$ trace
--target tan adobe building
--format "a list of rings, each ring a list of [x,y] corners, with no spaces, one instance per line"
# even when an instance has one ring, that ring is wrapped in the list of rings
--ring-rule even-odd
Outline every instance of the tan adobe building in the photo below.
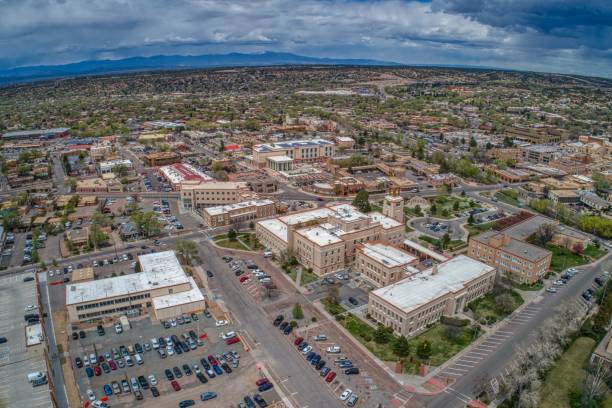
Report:
[[[396,247],[379,242],[370,242],[372,243],[358,244],[354,269],[359,273],[361,278],[366,280],[377,287],[387,286],[403,279],[419,271],[413,267],[418,263],[418,258]]]
[[[296,163],[306,163],[322,161],[334,156],[336,147],[335,143],[324,139],[311,139],[309,140],[294,140],[263,144],[253,145],[253,160],[254,164],[261,168],[266,166],[268,157],[282,156],[286,156],[291,159]]]
[[[205,307],[204,297],[194,280],[185,274],[173,251],[167,251],[142,255],[138,258],[143,272],[103,279],[66,285],[66,304],[70,322],[92,322],[117,317],[125,314],[132,310],[137,313],[145,313],[150,307],[157,319],[165,319],[187,313],[202,311]]]
[[[356,254],[356,246],[364,242],[381,241],[398,246],[403,242],[404,226],[400,223],[379,213],[363,214],[351,205],[344,204],[334,206],[305,211],[281,217],[259,221],[256,225],[256,232],[260,243],[275,253],[280,253],[284,251],[294,251],[298,260],[306,267],[311,267],[315,273],[320,275],[336,271],[354,262]]]
[[[250,191],[246,182],[200,182],[198,183],[181,183],[180,194],[181,203],[184,209],[191,209],[196,211],[200,211],[207,207],[237,203],[249,199]]]
[[[520,126],[516,125],[505,129],[506,136],[514,140],[514,139],[536,144],[558,143],[561,142],[567,138],[568,134],[566,130],[557,128],[550,126],[544,126],[530,127]]]
[[[269,217],[275,215],[276,211],[276,206],[274,201],[267,199],[259,199],[257,200],[250,200],[232,204],[228,204],[219,206],[204,208],[201,213],[207,226],[216,227],[251,221],[260,218]]]
[[[107,192],[108,190],[107,182],[100,178],[91,178],[89,179],[78,180],[76,183],[76,189],[75,189],[77,193],[86,193]]]
[[[150,153],[145,156],[145,163],[149,166],[153,167],[154,166],[163,166],[172,164],[180,162],[181,156],[175,152],[171,151],[164,152],[156,152]]]
[[[513,237],[509,234],[503,232],[491,231],[487,231],[469,239],[468,254],[471,257],[482,261],[497,268],[501,274],[514,282],[532,284],[542,279],[548,271],[552,257],[552,253],[546,250]]]
[[[395,190],[391,194],[386,196],[383,202],[383,206],[382,213],[386,216],[395,220],[403,224],[405,220],[404,207],[404,198],[399,195],[399,191]]]
[[[443,316],[453,316],[463,311],[468,303],[488,293],[493,287],[495,279],[496,269],[484,263],[464,255],[459,255],[422,272],[410,276],[398,282],[370,292],[368,306],[368,312],[373,319],[384,326],[391,327],[396,334],[408,337],[416,335],[438,320]]]

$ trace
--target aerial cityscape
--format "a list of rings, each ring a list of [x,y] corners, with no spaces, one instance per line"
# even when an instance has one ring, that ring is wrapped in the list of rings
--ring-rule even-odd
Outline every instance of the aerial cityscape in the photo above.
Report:
[[[71,0],[63,2],[0,2],[0,315],[0,408],[122,407],[340,408],[603,408],[612,407],[612,63],[609,53],[609,5],[596,2],[506,2],[412,1],[197,2],[133,1],[90,4]]]

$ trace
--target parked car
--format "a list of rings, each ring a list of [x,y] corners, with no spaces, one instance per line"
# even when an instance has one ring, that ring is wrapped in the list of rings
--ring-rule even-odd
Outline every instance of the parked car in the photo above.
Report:
[[[273,384],[269,382],[267,383],[263,384],[257,388],[259,392],[264,392],[272,388],[273,388]]]
[[[326,382],[330,383],[335,379],[336,375],[337,374],[333,371],[331,371],[326,375],[325,380]]]
[[[352,390],[351,389],[347,389],[343,391],[339,398],[341,399],[339,400],[345,401],[351,396],[352,392]]]
[[[200,397],[201,401],[205,401],[213,399],[217,397],[217,393],[210,391],[209,391],[201,394]]]
[[[341,352],[341,348],[338,346],[335,345],[333,346],[328,347],[326,351],[329,353],[333,354],[337,354]]]
[[[171,383],[172,386],[175,391],[177,392],[181,390],[181,386],[180,385],[176,380],[172,380]]]
[[[347,406],[351,407],[355,406],[358,400],[358,396],[356,394],[352,394],[347,401]]]

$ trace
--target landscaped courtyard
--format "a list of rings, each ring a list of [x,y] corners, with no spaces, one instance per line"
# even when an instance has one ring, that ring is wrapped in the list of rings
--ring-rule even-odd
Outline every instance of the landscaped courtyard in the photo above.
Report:
[[[212,238],[214,243],[219,246],[224,248],[240,250],[251,251],[257,250],[259,246],[256,238],[254,233],[246,232],[241,232],[232,237],[230,233],[218,235]]]
[[[431,200],[432,204],[430,208],[430,212],[431,216],[441,218],[451,218],[461,216],[464,211],[475,209],[480,207],[476,202],[468,198],[451,195],[442,195],[435,197]]]

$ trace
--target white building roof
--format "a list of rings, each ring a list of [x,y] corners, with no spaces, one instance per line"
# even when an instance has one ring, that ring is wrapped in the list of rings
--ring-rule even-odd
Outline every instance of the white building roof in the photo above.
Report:
[[[404,245],[417,251],[424,254],[433,259],[441,262],[445,262],[449,258],[432,250],[420,244],[407,239],[403,241]]]
[[[210,215],[213,216],[224,214],[234,210],[246,208],[251,207],[258,207],[273,204],[275,203],[271,200],[267,199],[261,199],[257,200],[252,200],[244,201],[237,203],[217,206],[205,208],[204,211]]]
[[[39,323],[35,324],[29,325],[25,327],[26,337],[26,346],[32,346],[36,345],[41,344],[44,338],[43,335],[42,325]]]
[[[494,268],[463,254],[437,265],[437,273],[433,274],[434,267],[393,284],[373,291],[372,293],[407,313],[408,313],[445,295],[459,291],[468,283],[494,270]]]
[[[342,240],[328,230],[318,226],[316,227],[308,228],[304,228],[297,231],[297,233],[305,237],[316,244],[322,246],[342,242]]]
[[[142,272],[104,279],[67,285],[66,294],[66,304],[69,305],[137,293],[165,287],[175,286],[189,281],[177,259],[173,250],[143,255],[139,257]]]
[[[280,156],[275,156],[267,157],[267,160],[278,163],[293,162],[293,160],[291,157],[284,155]]]
[[[204,296],[196,284],[193,278],[189,277],[189,281],[192,289],[191,290],[170,294],[156,297],[152,299],[153,307],[157,310],[202,301],[204,301]]]
[[[163,174],[171,183],[176,184],[180,183],[184,181],[197,181],[195,180],[212,181],[213,178],[202,172],[189,164],[183,163],[176,163],[169,165],[160,167],[160,170]]]
[[[380,263],[381,263],[390,268],[409,264],[416,260],[416,258],[408,253],[392,246],[381,243],[365,243],[361,251],[366,255]]]
[[[99,163],[100,169],[105,170],[111,169],[114,167],[118,165],[124,165],[131,169],[132,165],[132,164],[131,160],[127,159],[117,159],[115,160],[103,161]]]
[[[261,226],[285,242],[288,242],[288,238],[287,225],[278,219],[269,219],[267,220],[263,220],[258,222]]]
[[[311,147],[327,145],[334,145],[334,143],[330,141],[322,139],[308,139],[306,140],[294,140],[271,143],[265,144],[261,144],[253,146],[253,151],[263,152],[278,151],[297,148],[306,147]]]
[[[326,218],[335,212],[328,208],[320,208],[314,210],[302,212],[281,217],[279,220],[288,225],[292,225],[304,223],[322,219]]]
[[[378,212],[374,212],[369,214],[368,215],[373,221],[378,222],[382,225],[383,229],[388,229],[400,226],[402,225],[401,223],[397,221]]]
[[[342,142],[354,142],[354,139],[350,137],[346,136],[340,136],[336,137],[336,140]]]

